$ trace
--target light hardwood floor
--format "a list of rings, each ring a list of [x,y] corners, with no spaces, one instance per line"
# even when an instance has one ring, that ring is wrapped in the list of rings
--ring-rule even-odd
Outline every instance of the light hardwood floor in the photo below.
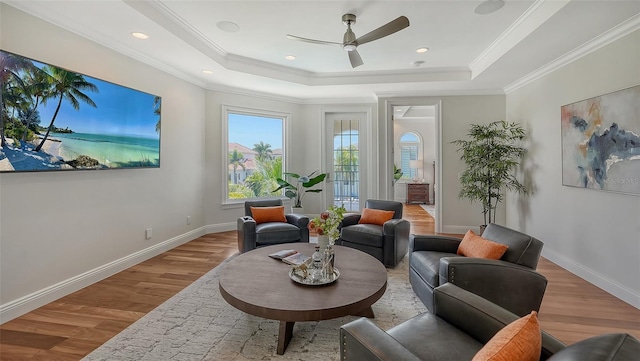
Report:
[[[35,310],[0,326],[0,361],[22,360],[78,360],[99,346],[229,257],[237,251],[236,232],[232,231],[206,235],[137,265],[104,280]],[[550,280],[539,315],[543,329],[567,343],[572,343],[594,335],[610,332],[629,332],[640,339],[640,311],[542,258],[538,270]],[[411,222],[411,233],[432,234],[434,229],[434,220],[418,205],[406,205],[404,217]]]

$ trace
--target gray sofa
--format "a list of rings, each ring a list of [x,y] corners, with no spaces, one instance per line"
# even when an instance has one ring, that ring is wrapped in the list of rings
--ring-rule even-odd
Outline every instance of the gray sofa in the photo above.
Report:
[[[452,284],[448,283],[434,289],[434,312],[421,314],[387,331],[381,329],[365,317],[349,323],[340,328],[340,359],[344,361],[398,360],[407,361],[459,361],[472,360],[473,356],[502,328],[518,318],[518,316],[487,300]],[[568,346],[543,331],[540,361],[637,361],[640,354],[640,342],[628,334],[611,334],[594,337]]]
[[[433,290],[440,285],[449,282],[491,301],[520,316],[528,314],[533,310],[538,311],[547,285],[547,279],[535,270],[538,263],[543,243],[535,238],[520,232],[495,224],[489,224],[481,236],[494,242],[508,245],[508,249],[500,260],[493,260],[460,256],[456,252],[461,240],[454,237],[431,235],[411,235],[409,245],[409,277],[413,290],[431,312],[433,310]]]
[[[259,247],[283,243],[302,242],[309,243],[309,231],[308,227],[309,219],[307,216],[300,214],[285,214],[286,222],[271,222],[256,224],[255,220],[251,217],[251,207],[283,206],[282,200],[278,199],[272,200],[248,201],[244,203],[245,216],[238,218],[237,222],[238,242],[238,248],[240,253],[246,252]]]
[[[374,200],[370,199],[365,201],[365,208],[394,211],[393,219],[385,222],[383,226],[371,224],[358,224],[361,214],[347,214],[340,225],[341,233],[337,244],[357,249],[369,254],[381,261],[385,266],[394,267],[404,258],[408,250],[410,227],[410,223],[406,220],[402,219],[403,205],[399,202],[382,200]]]

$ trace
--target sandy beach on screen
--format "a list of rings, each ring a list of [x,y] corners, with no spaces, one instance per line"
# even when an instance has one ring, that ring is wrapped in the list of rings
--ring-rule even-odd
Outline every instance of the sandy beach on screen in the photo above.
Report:
[[[7,138],[7,146],[0,149],[2,156],[0,156],[0,171],[12,171],[17,169],[11,161],[19,162],[21,169],[26,169],[30,170],[37,169],[49,169],[64,166],[64,161],[60,155],[60,148],[62,144],[58,139],[47,139],[39,152],[34,151],[35,147],[41,142],[41,139],[37,139],[31,142],[23,149],[13,147],[13,141]]]

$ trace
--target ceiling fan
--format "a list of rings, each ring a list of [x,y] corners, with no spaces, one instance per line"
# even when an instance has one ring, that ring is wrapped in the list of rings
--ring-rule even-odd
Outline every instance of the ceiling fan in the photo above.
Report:
[[[362,65],[363,62],[357,50],[358,46],[387,36],[399,31],[409,26],[409,21],[407,17],[401,16],[394,20],[358,38],[352,30],[351,26],[356,23],[356,15],[350,14],[344,14],[341,21],[347,26],[347,30],[344,35],[342,43],[318,40],[305,38],[289,34],[286,35],[289,39],[324,45],[338,45],[347,51],[350,62],[353,68]]]

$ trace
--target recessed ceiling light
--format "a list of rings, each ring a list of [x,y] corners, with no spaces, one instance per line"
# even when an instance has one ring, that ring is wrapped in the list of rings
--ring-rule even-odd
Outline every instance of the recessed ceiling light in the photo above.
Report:
[[[415,51],[418,53],[425,53],[430,49],[426,47],[422,47],[420,48],[419,48]]]
[[[201,71],[204,73],[207,74],[211,74],[215,73],[211,70],[205,69]]]
[[[285,56],[285,59],[290,60],[295,60],[296,58],[296,57],[292,55],[289,55]]]
[[[503,7],[505,3],[504,0],[487,0],[475,7],[474,12],[477,14],[483,15],[492,13],[498,10]]]
[[[216,24],[219,29],[224,31],[233,33],[234,32],[238,32],[240,28],[238,24],[232,22],[226,21],[221,21]]]
[[[402,112],[402,109],[398,108],[397,107],[396,112]]]
[[[147,39],[150,37],[146,34],[141,32],[132,32],[131,35],[136,38],[141,39]]]

